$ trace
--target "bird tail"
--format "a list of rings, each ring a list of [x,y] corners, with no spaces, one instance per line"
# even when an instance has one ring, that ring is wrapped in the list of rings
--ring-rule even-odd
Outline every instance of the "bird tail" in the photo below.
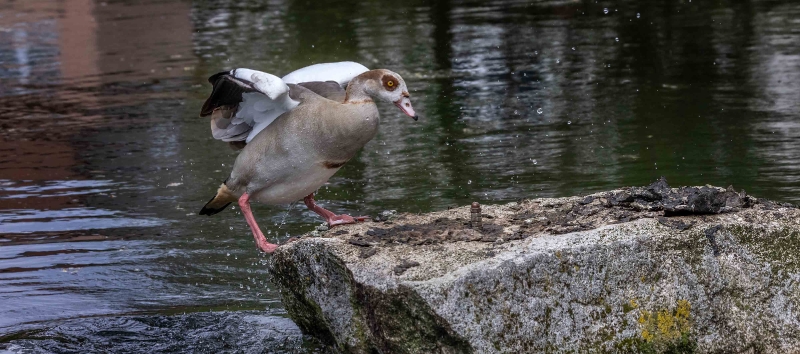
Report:
[[[223,183],[219,187],[215,196],[208,202],[204,206],[199,213],[199,215],[213,215],[218,213],[224,210],[228,205],[237,200],[236,196],[232,192],[226,185],[227,184]]]

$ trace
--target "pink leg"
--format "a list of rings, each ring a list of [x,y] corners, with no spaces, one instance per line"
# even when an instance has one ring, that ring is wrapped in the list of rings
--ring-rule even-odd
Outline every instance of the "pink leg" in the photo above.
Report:
[[[369,216],[364,216],[352,217],[348,215],[343,214],[341,215],[337,215],[332,212],[325,209],[316,204],[314,197],[314,192],[304,198],[304,202],[308,208],[319,215],[324,218],[330,227],[338,225],[349,224],[353,223],[362,222],[369,219]]]
[[[246,193],[245,193],[239,198],[238,203],[252,232],[258,248],[265,253],[272,253],[277,249],[278,245],[269,243],[259,228],[252,214],[249,201],[250,196]]]

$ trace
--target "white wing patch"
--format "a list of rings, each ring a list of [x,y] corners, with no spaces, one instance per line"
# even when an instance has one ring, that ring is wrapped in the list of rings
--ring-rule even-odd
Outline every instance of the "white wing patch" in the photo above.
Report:
[[[257,134],[282,114],[296,107],[300,103],[289,98],[289,88],[283,80],[271,74],[249,69],[242,68],[231,71],[232,76],[250,82],[258,92],[242,93],[242,101],[232,123],[245,123],[252,128],[244,141],[249,143]]]
[[[358,63],[346,61],[347,62],[325,63],[317,64],[309,66],[293,71],[282,78],[284,82],[295,84],[306,82],[321,81],[335,81],[344,87],[347,83],[355,77],[369,70],[368,68]]]
[[[250,69],[242,68],[231,70],[231,75],[235,77],[252,83],[254,88],[262,93],[271,99],[275,99],[281,95],[288,92],[289,88],[283,80],[271,74]]]
[[[252,122],[252,129],[246,139],[248,143],[261,131],[278,117],[282,114],[296,107],[300,103],[289,98],[288,91],[279,96],[274,100],[271,100],[266,96],[256,92],[243,94],[243,100],[240,104],[240,108],[235,117],[243,119],[248,124]]]

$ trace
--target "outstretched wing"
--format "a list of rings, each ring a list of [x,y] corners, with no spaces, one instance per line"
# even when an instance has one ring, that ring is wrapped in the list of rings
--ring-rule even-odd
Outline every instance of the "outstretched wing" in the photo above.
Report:
[[[344,91],[342,88],[354,77],[368,70],[364,65],[352,62],[318,64],[299,69],[287,75],[282,79],[270,74],[254,70],[242,68],[216,74],[210,77],[209,81],[213,86],[212,93],[202,107],[200,117],[211,116],[212,136],[216,139],[242,146],[242,142],[248,142],[279,116],[297,106],[299,102],[289,97],[289,88],[286,84],[307,84],[312,91],[324,97],[339,101],[343,100]]]
[[[247,69],[235,69],[228,72],[224,72],[211,76],[209,80],[213,86],[212,93],[202,107],[200,117],[211,116],[211,122],[212,136],[216,139],[228,142],[247,141],[251,140],[255,129],[261,130],[283,113],[297,106],[299,102],[291,99],[288,94],[289,88],[281,79],[268,73]]]

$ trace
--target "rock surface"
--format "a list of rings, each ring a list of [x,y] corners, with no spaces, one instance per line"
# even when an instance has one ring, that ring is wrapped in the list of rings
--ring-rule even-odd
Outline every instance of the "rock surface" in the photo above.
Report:
[[[628,188],[581,197],[525,200],[504,205],[482,207],[482,229],[469,228],[470,207],[420,215],[397,214],[374,222],[335,228],[318,237],[306,237],[278,249],[270,263],[273,283],[281,289],[286,310],[303,331],[344,352],[363,353],[628,352],[800,352],[800,211],[795,207],[754,198],[730,188],[702,187],[670,188],[663,179],[645,188]]]

